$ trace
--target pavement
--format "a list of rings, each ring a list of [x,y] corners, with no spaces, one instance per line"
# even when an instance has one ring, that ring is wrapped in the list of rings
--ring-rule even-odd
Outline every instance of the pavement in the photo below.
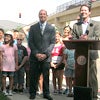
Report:
[[[55,100],[67,100],[65,99],[69,100],[73,100],[73,97],[67,97],[66,95],[62,94],[53,94],[53,90],[52,79],[52,75],[50,73],[50,94],[53,98]],[[10,98],[12,100],[30,100],[29,97],[29,93],[28,93],[24,91],[23,94],[18,93],[14,93],[13,96],[8,96],[8,98]],[[38,95],[37,93],[36,98],[35,100],[47,100],[43,98],[43,95]],[[65,89],[65,81],[63,81],[63,89]]]
[[[67,97],[67,96],[62,94],[58,94],[54,95],[53,92],[52,79],[52,74],[50,70],[50,90],[51,96],[52,96],[54,100],[74,100],[74,98],[72,97]],[[13,94],[13,96],[8,96],[8,98],[10,98],[12,100],[30,100],[29,97],[29,93],[24,92],[23,94],[18,94],[20,93]],[[100,57],[99,58],[97,61],[97,71],[98,85],[98,94],[99,98],[97,99],[92,99],[95,100],[100,100]],[[47,100],[45,99],[44,99],[42,95],[37,95],[35,100]],[[63,88],[64,90],[66,85],[65,84],[65,77],[63,80]],[[99,50],[99,55],[100,55],[100,51]]]
[[[73,97],[68,97],[65,95],[64,94],[54,94],[52,92],[53,89],[52,86],[50,86],[51,95],[53,97],[53,100],[74,100],[74,98]],[[31,100],[29,99],[29,93],[26,93],[24,92],[23,94],[19,94],[19,93],[13,94],[13,96],[8,96],[8,98],[10,98],[11,100]],[[36,99],[35,100],[48,100],[43,98],[43,96],[42,95],[36,95]],[[99,98],[98,99],[93,99],[93,100],[100,100]],[[100,92],[99,95],[100,95]],[[51,85],[51,84],[50,84]],[[100,96],[99,96],[100,97]],[[79,99],[78,100],[79,100]]]
[[[72,97],[67,97],[66,95],[62,94],[53,94],[53,90],[52,81],[52,74],[50,74],[50,91],[51,95],[53,98],[53,100],[74,100],[74,98]],[[17,93],[13,94],[13,96],[8,96],[8,98],[10,98],[12,100],[30,100],[29,97],[29,93],[24,91],[23,94]],[[42,95],[36,95],[36,99],[34,100],[47,100],[45,99],[44,99]],[[100,89],[98,89],[98,94],[99,98],[97,99],[92,99],[95,100],[100,100],[99,97],[100,99]],[[63,80],[63,89],[65,89],[65,80]]]
[[[16,93],[18,94],[13,94],[13,96],[8,96],[8,98],[10,98],[12,100],[31,100],[29,98],[29,94],[27,93],[20,94]],[[55,95],[51,93],[51,95],[53,98],[53,100],[74,100],[74,98],[72,97],[67,97],[67,96],[62,94],[58,95],[58,94]],[[42,95],[37,95],[35,100],[46,100],[48,99],[44,99]],[[96,99],[92,99],[95,100],[100,100],[100,98]],[[100,95],[100,93],[98,94]],[[78,100],[79,100],[79,99],[78,98]],[[100,97],[100,96],[99,96],[99,97]]]
[[[25,93],[25,91],[23,94],[17,93],[13,94],[13,96],[8,96],[8,98],[10,98],[12,100],[30,100],[29,97],[29,93]],[[74,98],[70,97],[65,96],[67,95],[59,94],[60,95],[56,94],[55,95],[51,92],[53,92],[51,86],[50,89],[51,94],[50,94],[53,98],[55,100],[63,100],[61,99],[66,100],[66,99],[69,100],[74,100],[72,99]],[[35,100],[47,100],[43,98],[43,95],[38,95],[37,93],[36,98]]]
[[[29,94],[27,93],[23,93],[25,94],[14,94],[13,96],[9,96],[10,99],[13,100],[31,100],[29,98]],[[72,96],[71,98],[66,97],[66,95],[55,95],[51,94],[51,96],[52,96],[54,100],[67,100],[65,99],[69,100],[73,100]],[[42,95],[37,95],[35,100],[47,100],[45,99],[44,99]]]

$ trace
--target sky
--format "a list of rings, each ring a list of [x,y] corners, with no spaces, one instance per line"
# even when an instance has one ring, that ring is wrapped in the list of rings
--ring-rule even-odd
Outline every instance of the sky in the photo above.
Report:
[[[8,20],[20,23],[27,24],[34,23],[32,22],[38,21],[38,13],[40,9],[46,9],[48,13],[48,15],[56,11],[57,6],[58,6],[69,1],[72,1],[70,0],[0,0],[0,20]],[[19,18],[19,13],[21,13],[21,18]]]

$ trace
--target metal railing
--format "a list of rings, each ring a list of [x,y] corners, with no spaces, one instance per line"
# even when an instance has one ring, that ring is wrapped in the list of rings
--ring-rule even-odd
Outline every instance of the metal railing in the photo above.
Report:
[[[57,6],[56,10],[57,11],[49,15],[50,16],[60,12],[62,12],[66,10],[72,9],[79,6],[85,4],[89,4],[87,3],[91,2],[91,0],[72,0],[72,1],[64,3],[64,4]],[[100,0],[96,0],[98,1]]]
[[[59,6],[57,6],[56,13],[57,13],[67,10],[74,8],[83,4],[87,3],[88,0],[71,0],[73,1],[67,2]]]

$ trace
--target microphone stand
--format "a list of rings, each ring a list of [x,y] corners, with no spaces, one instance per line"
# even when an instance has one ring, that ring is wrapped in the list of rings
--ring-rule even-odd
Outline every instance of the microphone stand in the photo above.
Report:
[[[79,16],[80,18],[78,22],[80,25],[83,23],[83,15],[82,12]]]
[[[68,26],[72,32],[73,35],[76,35],[76,39],[79,39],[79,36],[74,32],[72,28],[68,25]],[[75,39],[74,37],[73,39]]]
[[[83,16],[82,12],[79,16],[78,23],[80,26],[83,22]],[[70,28],[72,32],[72,34],[76,35],[76,38],[79,39],[79,36],[74,32],[72,28],[68,25]]]

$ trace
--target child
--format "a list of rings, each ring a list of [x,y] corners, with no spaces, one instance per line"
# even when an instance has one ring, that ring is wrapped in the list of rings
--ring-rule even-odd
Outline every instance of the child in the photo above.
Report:
[[[63,29],[63,33],[62,40],[68,40],[72,38],[71,32],[72,33],[71,29],[69,25],[65,26]],[[66,88],[64,92],[62,93],[64,94],[68,94],[69,90],[69,80],[67,76],[66,75],[65,81],[66,79]]]
[[[2,57],[1,67],[2,69],[1,68],[2,72],[2,82],[3,92],[6,96],[7,95],[9,94],[10,96],[14,95],[12,93],[13,82],[13,78],[15,70],[19,69],[18,68],[18,59],[17,46],[15,45],[13,45],[13,38],[11,34],[9,33],[8,35],[7,32],[4,36],[4,45],[3,43],[1,47],[0,45],[0,50],[2,54],[3,59]],[[9,77],[9,92],[7,92],[6,87],[6,77]]]
[[[63,56],[64,45],[62,44],[61,37],[60,33],[56,33],[56,43],[51,54],[52,62],[51,60],[51,65],[53,76],[53,81],[54,93],[58,93],[61,94],[62,92],[62,87],[63,73],[64,69]],[[57,81],[55,80],[58,80],[58,89],[57,86]]]
[[[72,34],[71,29],[69,25],[67,27],[66,25],[63,29],[63,35],[62,40],[68,40],[72,38],[71,32]]]
[[[64,73],[66,78],[67,78],[68,85],[69,87],[68,86],[69,90],[69,93],[67,95],[68,97],[72,97],[73,95],[72,91],[72,87],[74,83],[73,84],[74,80],[73,82],[75,72],[74,68],[75,70],[75,63],[74,54],[75,50],[73,49],[67,49],[67,47],[64,51],[64,59],[65,65],[65,69]]]
[[[24,74],[25,70],[24,72],[24,66],[28,58],[28,53],[26,47],[22,45],[22,43],[24,39],[24,37],[22,33],[19,33],[18,37],[17,35],[17,41],[18,55],[18,64],[19,68],[14,74],[14,92],[18,92],[23,93],[23,89],[24,79]]]

